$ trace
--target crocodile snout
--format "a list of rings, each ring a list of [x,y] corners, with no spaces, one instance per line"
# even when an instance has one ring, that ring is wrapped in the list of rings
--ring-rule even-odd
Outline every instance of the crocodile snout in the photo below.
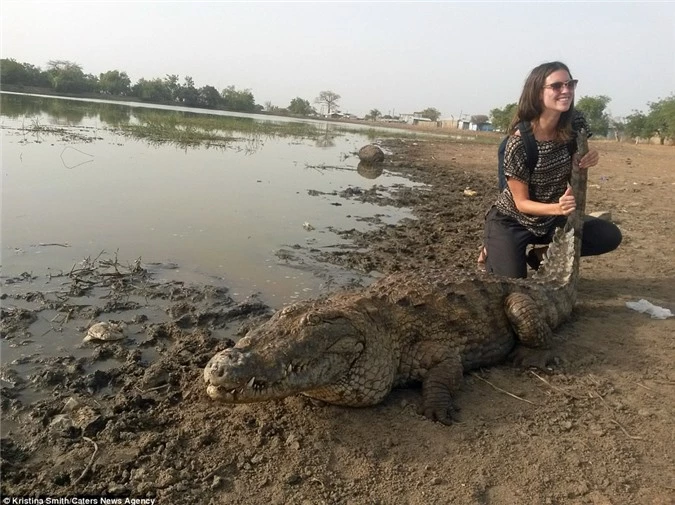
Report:
[[[218,384],[225,382],[237,382],[237,369],[244,365],[245,359],[244,354],[235,349],[228,349],[213,356],[207,364],[204,370],[204,379],[207,383]]]

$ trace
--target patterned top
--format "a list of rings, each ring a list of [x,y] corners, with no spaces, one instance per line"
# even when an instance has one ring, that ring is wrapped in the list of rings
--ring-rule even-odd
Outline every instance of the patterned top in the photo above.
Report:
[[[572,168],[571,158],[567,143],[563,143],[556,141],[536,141],[539,154],[537,163],[531,174],[526,165],[526,153],[524,143],[521,137],[517,135],[511,135],[507,142],[504,155],[504,174],[527,184],[531,200],[544,203],[557,203],[559,199],[566,191]],[[549,232],[556,224],[561,216],[536,216],[522,213],[517,210],[511,191],[507,185],[500,194],[495,204],[501,213],[514,219],[536,236],[542,236]],[[577,111],[573,120],[573,130],[577,131],[583,128],[590,134],[585,118]]]

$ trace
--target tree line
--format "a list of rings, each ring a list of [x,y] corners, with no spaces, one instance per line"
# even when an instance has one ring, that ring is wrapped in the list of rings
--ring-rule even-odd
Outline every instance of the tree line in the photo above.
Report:
[[[320,113],[308,100],[298,97],[292,99],[287,107],[279,107],[268,101],[263,105],[257,104],[250,89],[237,90],[234,86],[229,86],[219,91],[211,85],[196,87],[192,77],[186,76],[181,83],[178,75],[168,74],[163,78],[148,79],[142,78],[133,84],[125,71],[111,70],[98,75],[86,74],[79,64],[65,60],[52,60],[48,62],[46,71],[30,63],[20,63],[13,59],[0,59],[0,82],[5,88],[14,86],[18,89],[31,88],[67,95],[101,96],[111,98],[122,98],[160,104],[225,110],[239,112],[266,112],[278,115],[290,115],[312,117],[323,115],[327,117],[339,112],[340,95],[330,90],[321,91],[313,102],[321,107]],[[440,117],[440,112],[433,107],[422,110],[421,115],[435,121]],[[367,119],[395,119],[380,113],[377,109],[373,109]]]
[[[612,99],[605,95],[581,97],[575,104],[575,108],[583,113],[586,118],[593,133],[599,136],[606,136],[612,131],[617,140],[623,135],[633,139],[647,139],[657,136],[663,145],[667,139],[675,139],[675,95],[648,104],[649,111],[645,112],[636,110],[631,114],[623,118],[612,118],[606,110]],[[496,108],[490,111],[491,122],[496,129],[503,132],[507,131],[517,109],[517,103],[511,103],[502,108]]]
[[[162,78],[149,79],[141,78],[133,85],[126,71],[112,70],[97,75],[86,74],[79,64],[64,60],[49,60],[46,71],[29,63],[20,63],[12,59],[0,59],[0,82],[5,86],[27,87],[51,91],[58,94],[91,96],[98,95],[103,97],[133,99],[151,103],[224,110],[239,112],[261,112],[266,109],[270,112],[308,116],[318,115],[316,111],[307,100],[297,97],[292,100],[287,108],[273,107],[270,102],[264,107],[256,103],[251,89],[240,90],[230,85],[219,91],[211,85],[197,87],[192,77],[187,76],[181,81],[178,75],[169,74]],[[328,110],[335,109],[339,95],[330,91],[322,91],[315,102],[328,104]]]

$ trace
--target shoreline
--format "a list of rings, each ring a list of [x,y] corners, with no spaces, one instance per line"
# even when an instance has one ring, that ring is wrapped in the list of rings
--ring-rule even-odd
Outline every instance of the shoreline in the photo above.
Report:
[[[211,291],[173,284],[156,286],[141,270],[126,270],[109,262],[92,266],[62,280],[81,286],[99,304],[86,308],[65,283],[70,297],[51,323],[83,336],[91,319],[117,319],[126,323],[126,340],[84,344],[59,359],[24,358],[34,369],[27,377],[3,368],[2,397],[3,422],[13,421],[12,436],[2,436],[2,496],[86,494],[156,498],[167,503],[257,503],[474,504],[487,500],[496,505],[519,503],[668,503],[674,499],[668,462],[675,459],[671,433],[662,427],[675,424],[675,392],[671,368],[675,353],[672,343],[675,319],[660,321],[627,309],[624,302],[646,296],[654,304],[675,309],[675,231],[671,224],[671,193],[675,184],[670,147],[598,142],[602,162],[589,176],[588,210],[609,210],[624,232],[625,241],[615,253],[582,260],[578,303],[571,321],[556,332],[555,342],[562,364],[543,381],[506,363],[476,373],[488,383],[468,374],[458,398],[460,422],[449,427],[434,423],[416,413],[420,390],[398,389],[377,406],[355,409],[321,405],[299,396],[272,402],[225,407],[206,397],[201,373],[208,359],[270,313],[255,299],[232,301],[226,291]],[[473,270],[482,234],[482,216],[496,196],[496,145],[435,139],[392,141],[383,167],[427,184],[422,188],[400,189],[386,199],[413,208],[416,218],[361,234],[343,230],[361,248],[323,259],[364,272],[392,272],[430,267]],[[26,334],[32,315],[17,311],[16,326],[2,337],[13,343],[39,336]],[[34,291],[30,302],[54,311],[52,294]],[[39,388],[45,397],[24,404],[22,388]],[[96,298],[108,292],[114,279],[120,283],[108,298]],[[489,384],[528,400],[527,404],[497,390]],[[3,299],[3,325],[8,313]]]

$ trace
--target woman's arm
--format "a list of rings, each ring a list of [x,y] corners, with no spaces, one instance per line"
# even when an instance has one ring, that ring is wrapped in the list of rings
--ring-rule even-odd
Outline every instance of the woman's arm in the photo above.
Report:
[[[518,211],[524,214],[539,216],[561,215],[566,216],[572,213],[576,207],[575,199],[571,192],[571,187],[567,188],[566,192],[562,195],[557,203],[545,203],[533,201],[529,197],[529,189],[527,184],[514,178],[507,177],[507,183],[514,200],[515,205]]]

